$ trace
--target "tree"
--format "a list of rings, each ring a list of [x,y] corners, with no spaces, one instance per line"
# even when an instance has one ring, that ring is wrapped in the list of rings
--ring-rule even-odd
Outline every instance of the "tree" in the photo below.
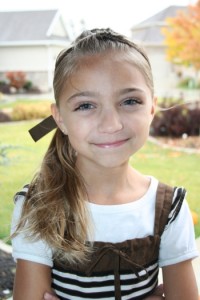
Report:
[[[186,12],[179,12],[176,17],[172,18],[168,18],[167,21],[168,26],[162,30],[165,37],[165,43],[167,46],[166,55],[167,53],[167,59],[175,64],[179,64],[187,66],[193,66],[197,72],[200,70],[200,0],[198,0],[196,4],[188,6]]]

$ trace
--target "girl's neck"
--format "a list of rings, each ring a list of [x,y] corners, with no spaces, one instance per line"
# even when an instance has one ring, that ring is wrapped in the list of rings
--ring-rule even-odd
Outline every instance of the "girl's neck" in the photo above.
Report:
[[[143,175],[138,172],[127,164],[127,165],[122,166],[115,168],[92,170],[84,172],[81,169],[80,171],[85,181],[86,186],[88,195],[89,201],[90,202],[103,205],[109,204],[110,205],[115,204],[119,204],[131,202],[138,199],[143,196],[146,192],[148,188],[150,183],[150,179]]]

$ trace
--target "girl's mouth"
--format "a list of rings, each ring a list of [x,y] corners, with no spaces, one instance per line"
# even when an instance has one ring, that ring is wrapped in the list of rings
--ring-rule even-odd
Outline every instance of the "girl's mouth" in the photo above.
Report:
[[[112,148],[116,148],[124,144],[125,144],[128,139],[123,139],[125,140],[122,140],[111,142],[98,143],[94,143],[94,145],[100,148],[104,148],[107,149]]]

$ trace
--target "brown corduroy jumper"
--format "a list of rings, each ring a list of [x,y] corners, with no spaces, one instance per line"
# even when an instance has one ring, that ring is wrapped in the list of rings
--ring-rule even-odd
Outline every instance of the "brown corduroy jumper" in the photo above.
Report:
[[[154,262],[158,262],[161,236],[167,223],[168,217],[171,209],[174,189],[162,183],[159,183],[156,198],[155,213],[154,234],[143,238],[138,238],[118,243],[93,242],[94,251],[89,262],[82,264],[73,265],[66,264],[62,266],[55,259],[53,269],[60,270],[67,273],[70,269],[78,273],[84,274],[84,276],[94,276],[101,273],[110,272],[115,275],[114,276],[115,300],[121,300],[120,273],[134,273],[138,278],[140,280],[148,277],[149,275],[145,267],[146,266]],[[56,289],[55,284],[51,285]]]

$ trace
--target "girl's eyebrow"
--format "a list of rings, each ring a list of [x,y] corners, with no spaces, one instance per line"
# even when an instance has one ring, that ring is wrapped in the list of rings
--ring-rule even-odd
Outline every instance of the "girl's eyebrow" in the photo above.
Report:
[[[97,93],[90,91],[81,91],[83,92],[78,92],[72,95],[68,98],[67,99],[68,102],[71,102],[74,98],[79,97],[93,97],[97,95]]]
[[[67,102],[71,102],[74,98],[79,97],[95,97],[99,95],[99,93],[98,92],[90,91],[80,91],[82,92],[78,92],[72,95],[68,98],[67,97]],[[123,95],[127,93],[133,92],[137,92],[144,93],[144,91],[142,89],[134,87],[135,88],[125,88],[118,91],[117,92],[116,94]]]
[[[137,88],[133,87],[135,88],[126,88],[119,91],[119,95],[121,95],[132,92],[137,92],[144,93],[144,90],[140,89],[141,88]]]

